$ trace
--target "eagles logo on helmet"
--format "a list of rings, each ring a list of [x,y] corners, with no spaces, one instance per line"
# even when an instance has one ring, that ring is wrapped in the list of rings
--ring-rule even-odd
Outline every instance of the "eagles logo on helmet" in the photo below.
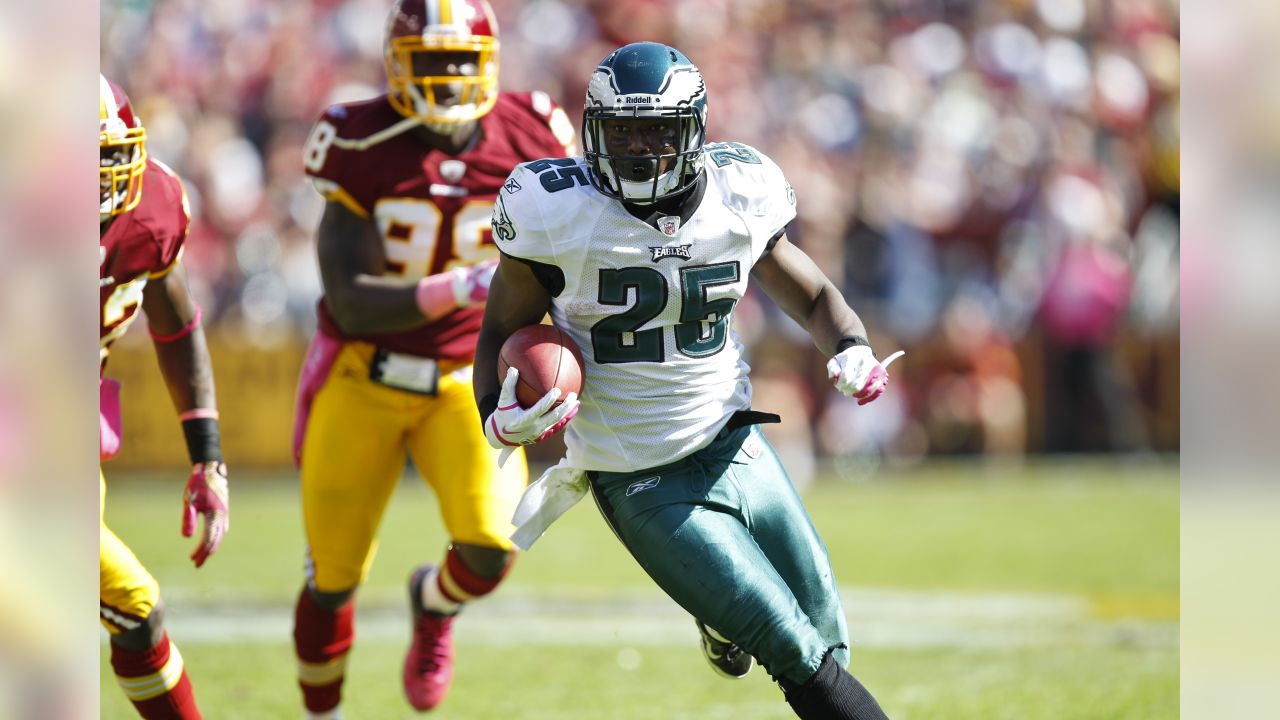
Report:
[[[398,0],[390,11],[386,27],[385,56],[389,88],[388,99],[393,108],[406,117],[418,117],[429,129],[445,133],[459,123],[476,120],[490,111],[498,100],[498,30],[495,15],[486,0]]]
[[[632,202],[650,203],[682,191],[693,185],[702,169],[706,129],[707,95],[703,77],[690,60],[676,49],[658,43],[639,42],[622,47],[606,57],[594,71],[586,93],[582,134],[584,155],[592,171],[592,181],[602,193]],[[641,145],[649,150],[643,154],[632,151]],[[649,134],[637,140],[632,136]]]
[[[147,159],[145,143],[146,134],[127,97],[121,88],[100,74],[100,222],[135,209],[141,200],[142,181]]]

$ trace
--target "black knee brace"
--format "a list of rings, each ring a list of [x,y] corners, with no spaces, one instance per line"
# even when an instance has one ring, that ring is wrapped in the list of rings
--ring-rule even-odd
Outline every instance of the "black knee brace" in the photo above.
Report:
[[[146,618],[135,628],[111,636],[110,641],[121,648],[137,652],[142,652],[158,644],[164,636],[164,627],[163,620],[165,612],[165,607],[162,600],[158,599]]]
[[[804,720],[889,720],[868,690],[833,658],[829,650],[819,668],[803,685],[793,688],[786,693],[786,699],[798,717]]]
[[[348,590],[333,592],[322,592],[317,590],[309,584],[304,589],[310,596],[313,602],[319,607],[331,612],[336,610],[343,605],[353,597],[355,592],[355,587]]]

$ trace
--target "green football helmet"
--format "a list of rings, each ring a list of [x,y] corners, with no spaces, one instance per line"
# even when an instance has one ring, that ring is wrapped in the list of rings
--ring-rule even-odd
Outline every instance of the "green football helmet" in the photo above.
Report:
[[[683,53],[663,44],[638,41],[618,49],[604,58],[592,74],[586,93],[582,131],[584,155],[592,171],[592,182],[602,193],[631,202],[650,203],[684,190],[695,182],[703,166],[703,148],[706,132],[707,93],[701,73]]]

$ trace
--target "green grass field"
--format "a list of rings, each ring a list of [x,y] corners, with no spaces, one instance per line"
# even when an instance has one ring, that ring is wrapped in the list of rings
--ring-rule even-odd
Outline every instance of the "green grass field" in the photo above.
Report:
[[[821,482],[804,497],[831,553],[854,640],[852,668],[895,719],[1174,719],[1178,714],[1178,479],[1176,465],[1123,467],[1085,459],[992,473],[971,465],[934,465],[868,483]],[[453,692],[433,717],[450,720],[757,719],[793,717],[776,688],[759,669],[742,682],[720,679],[704,664],[691,620],[637,569],[587,500],[570,512],[522,559],[500,593],[470,608],[457,625],[458,665]],[[303,545],[295,480],[288,476],[233,476],[233,524],[222,550],[199,572],[187,560],[192,542],[179,536],[180,473],[160,480],[113,475],[108,467],[107,521],[158,578],[169,607],[168,624],[183,653],[206,719],[301,718],[291,645],[291,605],[301,583]],[[407,481],[399,490],[383,525],[379,555],[360,599],[356,646],[350,659],[344,706],[348,720],[416,717],[401,696],[399,673],[409,625],[403,581],[414,564],[439,558],[444,539],[432,498],[421,482]],[[135,717],[111,675],[103,633],[101,718]]]

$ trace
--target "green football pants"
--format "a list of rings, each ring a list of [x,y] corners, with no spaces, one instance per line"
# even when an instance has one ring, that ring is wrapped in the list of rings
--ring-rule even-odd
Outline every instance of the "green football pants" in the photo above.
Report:
[[[848,661],[847,626],[826,550],[774,451],[756,424],[721,432],[707,447],[675,463],[633,473],[589,472],[593,493],[601,510],[629,552],[668,595],[697,618],[754,656],[774,678],[802,684],[817,671],[827,651],[835,646],[835,659],[844,667]]]

